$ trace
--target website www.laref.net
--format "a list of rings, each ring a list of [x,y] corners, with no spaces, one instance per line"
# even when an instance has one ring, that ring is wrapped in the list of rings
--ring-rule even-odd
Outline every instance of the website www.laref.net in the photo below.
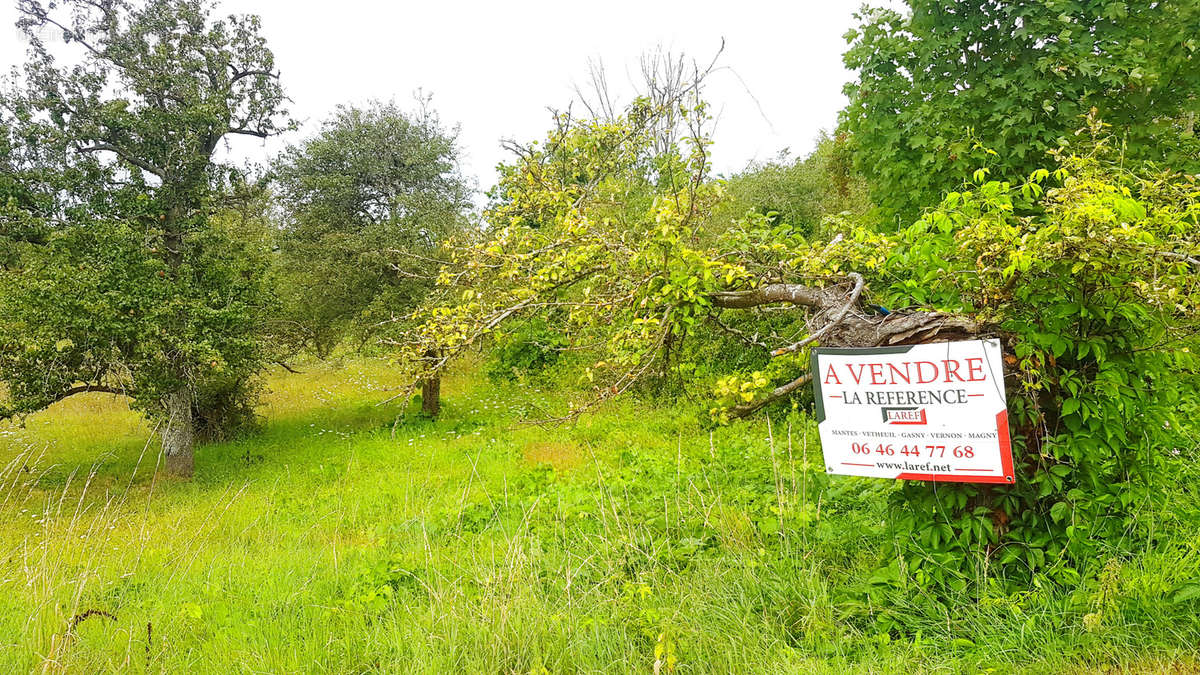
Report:
[[[878,461],[875,464],[876,468],[909,472],[936,473],[946,473],[951,472],[952,468],[950,464],[941,464],[930,462],[921,463]]]

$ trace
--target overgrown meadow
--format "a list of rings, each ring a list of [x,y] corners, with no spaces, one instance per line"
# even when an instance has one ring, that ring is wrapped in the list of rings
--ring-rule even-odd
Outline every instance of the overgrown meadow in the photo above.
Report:
[[[844,37],[845,106],[809,151],[721,171],[713,162],[723,101],[706,86],[731,76],[766,118],[747,82],[801,91],[815,103],[838,94],[809,70],[837,66],[751,32],[751,41],[779,50],[764,73],[738,75],[745,52],[686,55],[650,48],[611,82],[595,61],[569,101],[552,102],[541,134],[498,141],[507,152],[489,186],[467,173],[465,138],[420,89],[411,109],[393,99],[339,104],[310,128],[307,73],[271,50],[277,35],[249,0],[12,0],[23,58],[0,83],[0,672],[327,673],[1200,673],[1200,133],[1200,0],[913,0],[857,10]],[[814,348],[894,353],[900,348],[989,340],[997,446],[1011,451],[994,483],[941,482],[987,469],[939,464],[900,481],[827,475],[814,419]],[[589,45],[597,26],[507,2],[488,32],[526,34],[533,18]],[[465,41],[450,57],[503,73],[506,92],[540,77]],[[894,375],[879,400],[918,400],[958,372],[945,361],[945,381]],[[352,51],[323,49],[331,73],[378,67],[388,83],[400,57],[355,64]],[[913,457],[918,445],[841,436],[860,455]],[[262,166],[245,161],[237,142],[277,149]],[[937,423],[973,417],[965,389]],[[375,8],[357,18],[384,24]]]
[[[928,592],[909,575],[886,528],[891,481],[825,476],[813,424],[803,412],[780,413],[738,425],[710,428],[695,401],[624,398],[568,425],[540,427],[526,422],[558,404],[564,394],[553,384],[493,382],[475,360],[446,381],[443,415],[431,422],[394,401],[395,366],[382,359],[298,365],[302,374],[274,373],[269,379],[262,432],[199,450],[196,479],[164,478],[149,425],[119,397],[97,393],[74,397],[0,432],[3,488],[0,535],[0,668],[7,672],[441,672],[558,673],[581,672],[1196,672],[1200,667],[1200,507],[1195,497],[1195,450],[1173,458],[1173,492],[1161,511],[1140,513],[1149,535],[1077,588],[1037,587],[1012,592],[992,576],[960,596]]]

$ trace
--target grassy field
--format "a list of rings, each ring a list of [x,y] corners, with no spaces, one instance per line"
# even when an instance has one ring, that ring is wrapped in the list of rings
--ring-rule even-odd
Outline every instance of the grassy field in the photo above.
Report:
[[[903,577],[877,572],[896,556],[884,531],[890,482],[824,476],[809,422],[799,414],[708,431],[693,404],[625,400],[571,425],[549,428],[520,424],[558,396],[532,388],[491,384],[470,368],[446,383],[445,415],[436,422],[398,417],[401,403],[382,404],[394,383],[387,362],[363,360],[270,377],[261,434],[199,450],[196,479],[184,483],[156,476],[157,446],[141,417],[112,395],[80,395],[28,420],[25,428],[0,425],[0,671],[567,673],[571,672],[1081,672],[1200,672],[1200,604],[1177,589],[1200,576],[1200,511],[1193,487],[1197,473],[1184,469],[1167,511],[1146,515],[1155,525],[1136,555],[1110,560],[1100,578],[1075,589],[1034,588],[1014,594],[982,586],[959,598],[937,598]]]

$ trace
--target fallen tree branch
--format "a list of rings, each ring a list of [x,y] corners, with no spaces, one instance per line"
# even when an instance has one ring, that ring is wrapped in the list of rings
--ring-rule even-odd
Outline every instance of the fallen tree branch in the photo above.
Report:
[[[964,339],[978,335],[979,327],[971,318],[934,311],[893,312],[885,316],[852,311],[854,303],[847,305],[843,291],[835,287],[818,287],[789,283],[770,283],[751,290],[719,292],[709,296],[714,306],[725,309],[749,309],[772,304],[791,304],[821,311],[816,315],[817,329],[823,345],[837,347],[869,347],[889,345],[916,344],[941,340]],[[838,311],[827,320],[820,320],[820,314],[844,308],[845,312]]]
[[[771,352],[772,357],[795,352],[804,347],[815,342],[831,329],[842,321],[851,307],[856,304],[865,285],[865,281],[861,274],[852,272],[848,276],[854,280],[854,286],[846,302],[834,316],[821,328],[802,340],[782,348],[777,349]]]
[[[981,329],[977,322],[964,316],[924,310],[891,312],[885,316],[853,311],[860,300],[866,282],[859,273],[846,275],[855,283],[847,297],[844,290],[834,287],[815,287],[798,284],[780,283],[767,284],[752,290],[716,293],[711,296],[714,306],[729,309],[748,309],[771,304],[785,303],[816,310],[813,319],[816,328],[804,339],[772,352],[772,357],[795,352],[820,340],[823,345],[834,347],[871,347],[914,344],[965,339],[978,337]],[[811,382],[812,373],[806,373],[792,381],[775,388],[763,398],[731,408],[728,415],[732,418],[745,417],[791,394]]]

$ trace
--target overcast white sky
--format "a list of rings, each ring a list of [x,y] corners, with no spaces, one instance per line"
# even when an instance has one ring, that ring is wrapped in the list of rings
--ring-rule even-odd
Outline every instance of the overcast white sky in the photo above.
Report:
[[[445,122],[460,125],[465,169],[486,190],[495,178],[494,166],[506,157],[499,143],[504,137],[525,141],[540,138],[549,126],[548,106],[563,108],[573,98],[575,86],[587,83],[589,59],[602,61],[613,85],[627,89],[637,72],[640,55],[659,46],[708,61],[725,39],[724,69],[712,77],[707,93],[718,119],[713,157],[718,172],[729,173],[788,148],[798,155],[809,152],[820,130],[832,128],[844,100],[840,88],[849,77],[840,60],[859,0],[730,2],[634,0],[581,3],[560,0],[469,2],[373,2],[369,0],[223,0],[223,13],[259,13],[269,46],[274,50],[295,117],[304,123],[301,131],[284,140],[293,142],[314,131],[337,104],[393,99],[408,108],[418,88],[433,94],[433,105]],[[0,64],[5,72],[25,58],[14,24],[14,0],[0,0]],[[282,143],[239,139],[233,155],[265,162]]]

